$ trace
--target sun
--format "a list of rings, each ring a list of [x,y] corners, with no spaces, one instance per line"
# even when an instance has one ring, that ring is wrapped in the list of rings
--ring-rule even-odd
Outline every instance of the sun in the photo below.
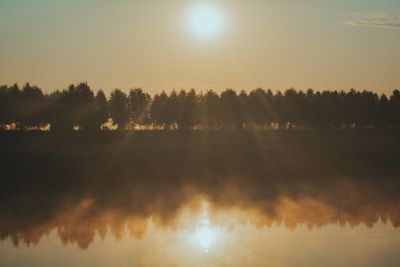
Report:
[[[209,39],[217,37],[221,33],[223,26],[225,18],[224,14],[218,6],[214,4],[208,3],[202,3],[190,7],[186,15],[186,23],[188,31],[195,37],[199,39]]]

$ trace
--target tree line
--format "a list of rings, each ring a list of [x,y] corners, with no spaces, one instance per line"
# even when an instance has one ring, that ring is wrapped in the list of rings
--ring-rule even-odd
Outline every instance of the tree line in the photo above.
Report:
[[[400,128],[400,90],[394,90],[390,96],[380,95],[371,91],[315,91],[310,88],[306,91],[289,89],[284,92],[258,89],[247,92],[243,90],[238,93],[230,88],[219,94],[211,90],[205,93],[198,93],[193,89],[189,91],[182,90],[178,92],[174,90],[168,94],[164,92],[152,96],[139,88],[133,89],[126,93],[119,89],[113,90],[108,98],[101,89],[95,93],[86,82],[72,85],[65,89],[46,94],[39,88],[28,83],[21,88],[16,84],[10,86],[0,85],[0,129],[31,130],[51,129],[53,131],[69,131],[75,129],[87,131],[96,131],[109,128],[113,125],[117,130],[144,128],[151,129],[225,129],[294,128]]]

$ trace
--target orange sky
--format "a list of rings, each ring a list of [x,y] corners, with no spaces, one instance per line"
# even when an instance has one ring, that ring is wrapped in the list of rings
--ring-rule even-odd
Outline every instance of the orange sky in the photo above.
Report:
[[[319,1],[315,0],[293,1],[179,1],[141,1],[67,0],[12,1],[6,0],[0,2],[0,83],[6,84],[30,82],[48,91],[82,81],[88,81],[93,88],[109,90],[118,87],[126,90],[133,87],[142,87],[150,93],[173,89],[189,88],[222,90],[229,87],[237,89],[269,88],[282,90],[292,87],[303,89],[311,87],[315,89],[367,89],[388,93],[400,86],[399,70],[400,54],[400,5],[398,1],[384,0]],[[190,10],[205,3],[217,11],[223,22],[215,33],[210,36],[200,36],[192,31],[189,16],[194,16]]]

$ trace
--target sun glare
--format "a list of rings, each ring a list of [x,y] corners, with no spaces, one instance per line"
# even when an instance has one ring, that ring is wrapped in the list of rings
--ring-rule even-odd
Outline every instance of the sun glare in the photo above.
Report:
[[[224,21],[224,16],[221,10],[216,5],[209,3],[202,3],[190,7],[186,15],[186,23],[188,30],[191,34],[197,38],[202,39],[208,39],[216,37],[221,33],[223,27]]]
[[[217,226],[213,226],[210,222],[208,214],[208,207],[207,203],[204,203],[203,211],[198,219],[196,227],[193,232],[190,233],[187,237],[194,246],[202,250],[203,252],[208,253],[212,248],[216,246],[217,241],[221,242],[224,235],[224,230]]]
[[[217,236],[217,230],[210,227],[209,222],[207,218],[206,218],[201,221],[199,226],[194,233],[195,239],[201,247],[205,252],[209,252],[208,251],[214,242]]]

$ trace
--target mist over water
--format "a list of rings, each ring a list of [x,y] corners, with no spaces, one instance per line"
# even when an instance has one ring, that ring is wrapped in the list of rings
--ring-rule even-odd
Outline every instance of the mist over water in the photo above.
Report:
[[[400,247],[399,167],[396,157],[400,144],[397,132],[357,131],[320,132],[314,131],[185,131],[179,132],[151,131],[145,132],[106,133],[95,135],[81,133],[61,135],[46,133],[3,133],[0,152],[2,176],[0,226],[0,255],[14,253],[30,259],[35,249],[43,250],[50,245],[58,256],[46,261],[41,256],[37,260],[38,266],[50,266],[67,255],[76,254],[89,265],[108,266],[123,265],[116,263],[89,261],[89,255],[106,248],[123,260],[123,247],[129,245],[135,253],[149,251],[151,246],[157,262],[150,255],[125,259],[123,264],[166,266],[183,266],[193,263],[221,266],[229,263],[228,257],[236,258],[234,266],[258,266],[268,254],[273,266],[290,266],[291,260],[281,261],[289,255],[296,260],[296,251],[303,251],[297,260],[304,259],[303,266],[320,266],[320,257],[313,263],[303,257],[319,249],[329,259],[326,266],[375,266],[388,260],[394,263],[399,259],[390,252]],[[340,240],[347,246],[359,246],[359,253],[368,253],[377,261],[369,263],[352,254],[348,256]],[[5,257],[0,257],[3,266],[27,266]],[[343,265],[327,254],[330,249],[335,249],[336,256],[343,259]],[[272,247],[281,247],[280,253]],[[64,266],[77,266],[64,262]],[[169,250],[170,256],[161,252]],[[110,259],[110,255],[98,257]],[[248,245],[239,248],[243,242]]]
[[[400,41],[400,0],[280,1],[102,0],[56,0],[0,1],[0,267],[330,267],[400,267],[400,92],[399,83]]]

